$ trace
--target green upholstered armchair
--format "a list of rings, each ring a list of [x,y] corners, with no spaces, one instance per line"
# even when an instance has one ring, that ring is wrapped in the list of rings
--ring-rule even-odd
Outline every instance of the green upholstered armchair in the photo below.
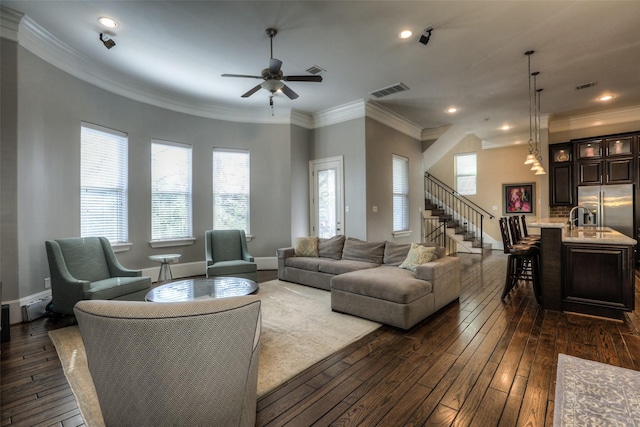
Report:
[[[209,298],[186,302],[162,303],[119,301],[80,301],[74,310],[86,351],[88,365],[106,426],[255,426],[256,415],[258,370],[261,335],[260,300],[254,296],[213,299]]]
[[[51,281],[53,311],[62,314],[73,314],[73,307],[79,300],[107,300],[112,299],[143,300],[144,296],[151,286],[151,278],[141,275],[141,271],[125,269],[118,261],[108,240],[103,237],[89,237],[85,238],[70,238],[45,241]]]
[[[205,234],[206,277],[229,276],[246,278],[257,282],[257,267],[253,257],[249,254],[247,249],[245,232],[242,230],[207,230]]]

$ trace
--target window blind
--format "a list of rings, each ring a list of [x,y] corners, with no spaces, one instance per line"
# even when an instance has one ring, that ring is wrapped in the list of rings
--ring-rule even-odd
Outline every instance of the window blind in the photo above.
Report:
[[[475,195],[477,191],[477,168],[476,153],[469,153],[467,154],[461,154],[455,155],[456,191],[462,195]]]
[[[98,236],[104,236],[112,243],[126,243],[128,239],[128,139],[127,134],[114,130],[83,122],[81,126],[81,237]]]
[[[250,159],[249,152],[244,150],[213,149],[213,229],[239,229],[244,230],[246,234],[250,234]]]
[[[152,240],[166,240],[192,237],[192,147],[188,145],[166,141],[152,140],[151,149],[152,183],[152,207],[151,211],[152,217]]]
[[[393,231],[404,231],[409,229],[409,180],[408,159],[397,155],[393,155],[392,162],[393,196]]]

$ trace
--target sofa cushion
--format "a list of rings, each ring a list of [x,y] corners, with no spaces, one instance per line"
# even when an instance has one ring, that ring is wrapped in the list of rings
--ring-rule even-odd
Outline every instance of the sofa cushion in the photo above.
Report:
[[[406,258],[409,252],[411,245],[409,244],[399,244],[392,242],[387,241],[385,245],[383,263],[386,265],[395,266],[399,266]]]
[[[314,271],[319,271],[319,263],[324,259],[316,257],[291,257],[285,259],[285,266],[292,267],[305,270]]]
[[[431,282],[423,280],[417,279],[411,271],[384,265],[374,269],[368,269],[351,272],[335,276],[331,280],[331,288],[338,290],[393,302],[400,304],[407,304],[432,292],[432,287]]]
[[[436,249],[435,247],[427,247],[420,245],[416,243],[412,243],[408,254],[404,262],[398,267],[402,269],[407,269],[415,272],[417,266],[430,262],[434,258],[434,254]]]
[[[381,264],[383,260],[385,244],[385,242],[367,242],[353,238],[347,238],[345,241],[342,258],[357,261]]]
[[[92,282],[90,288],[84,291],[83,299],[102,300],[108,300],[128,294],[140,291],[151,289],[151,281],[149,277],[143,276],[138,277],[116,277]]]
[[[323,257],[339,260],[342,258],[342,254],[345,240],[345,235],[338,235],[331,238],[318,238],[318,256]]]
[[[295,256],[302,257],[318,257],[318,237],[300,237],[296,239],[294,251],[295,251]]]
[[[319,264],[319,271],[325,273],[336,275],[359,270],[375,268],[379,267],[379,264],[360,261],[341,259],[343,260],[331,260],[331,262],[325,262]]]
[[[208,275],[213,276],[222,276],[229,275],[231,276],[244,273],[251,273],[257,271],[257,266],[254,262],[250,262],[242,260],[232,260],[230,261],[223,261],[217,262],[207,267],[207,271]]]

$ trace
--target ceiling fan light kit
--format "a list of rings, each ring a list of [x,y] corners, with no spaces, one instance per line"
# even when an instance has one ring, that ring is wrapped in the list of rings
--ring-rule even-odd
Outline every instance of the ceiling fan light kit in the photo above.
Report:
[[[270,40],[270,54],[269,67],[262,70],[261,75],[222,74],[222,77],[232,77],[262,79],[264,81],[240,96],[244,98],[249,97],[261,89],[264,89],[271,93],[269,98],[271,108],[273,108],[273,95],[278,92],[282,93],[292,100],[300,96],[282,81],[295,82],[322,82],[322,76],[316,75],[297,75],[285,76],[281,68],[283,62],[273,57],[273,39],[278,33],[277,29],[273,28],[267,28],[266,32]]]

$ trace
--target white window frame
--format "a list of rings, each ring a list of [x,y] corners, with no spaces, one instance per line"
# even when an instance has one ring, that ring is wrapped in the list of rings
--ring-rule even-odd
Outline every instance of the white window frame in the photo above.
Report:
[[[476,195],[477,193],[477,153],[474,152],[470,153],[466,153],[456,154],[454,157],[455,189],[458,194],[465,196]],[[473,176],[473,190],[471,191],[461,189],[460,180],[464,180],[469,178]],[[462,162],[466,160],[469,161],[472,157],[474,168],[462,168]]]
[[[234,228],[243,229],[248,241],[252,237],[250,233],[250,154],[249,150],[237,149],[214,148],[212,159],[213,197],[213,229],[218,230]],[[243,198],[246,206],[245,218],[242,224],[236,224],[236,227],[231,226],[230,221],[221,220],[221,214],[224,213],[224,207],[216,201],[220,195]],[[225,157],[229,160],[234,160],[234,162],[225,166],[223,169],[218,169],[218,163],[216,159],[219,155],[221,159]]]
[[[151,146],[151,239],[150,244],[152,248],[189,245],[194,244],[192,216],[193,207],[192,184],[192,145],[157,139],[151,139]],[[168,197],[182,205],[180,209],[168,209],[162,206],[162,201]],[[168,230],[164,227],[160,227],[158,222],[163,220],[182,225]]]
[[[128,250],[131,245],[128,242],[128,137],[126,133],[86,122],[81,122],[81,198],[80,233],[81,237],[102,236],[108,238],[115,251]]]
[[[392,154],[392,215],[393,219],[392,230],[393,237],[403,237],[411,234],[410,225],[410,200],[409,195],[410,191],[409,186],[409,158],[395,154]]]

